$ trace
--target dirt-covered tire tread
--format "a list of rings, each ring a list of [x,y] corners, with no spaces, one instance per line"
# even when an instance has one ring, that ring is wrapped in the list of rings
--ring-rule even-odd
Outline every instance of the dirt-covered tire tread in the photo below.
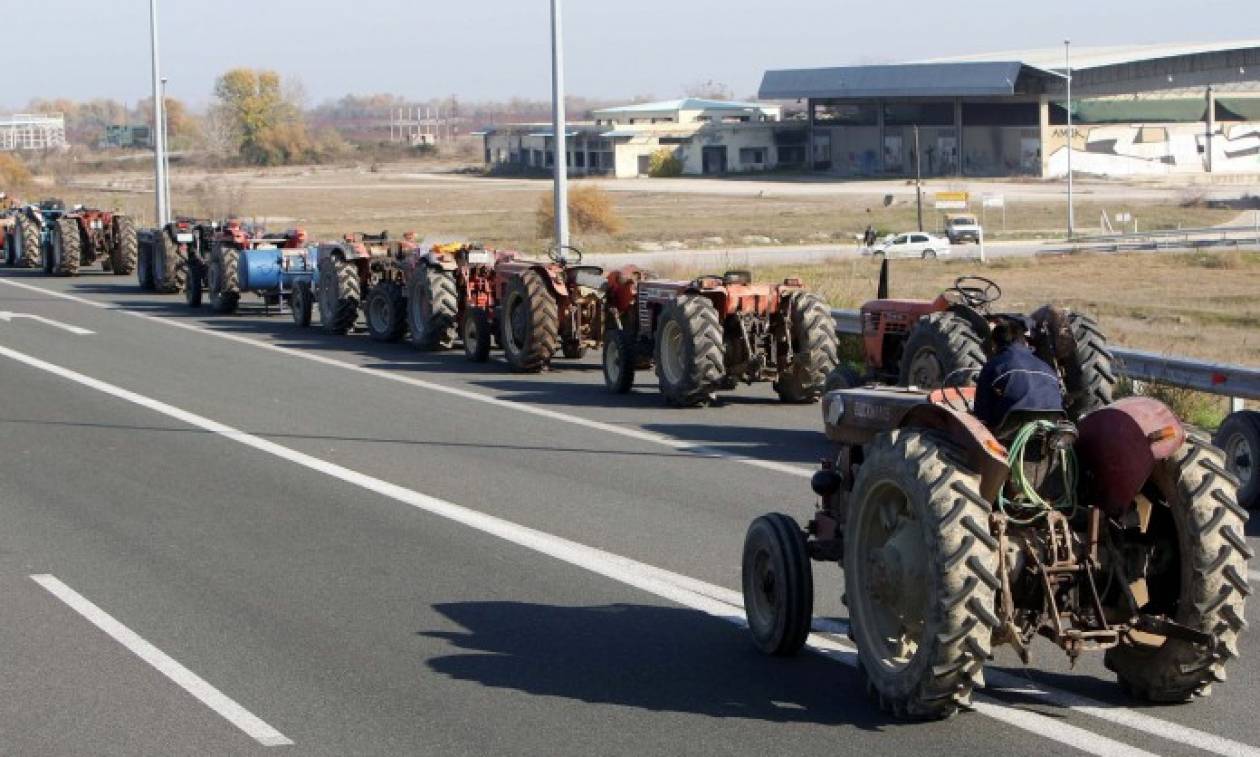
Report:
[[[115,215],[113,219],[116,245],[110,255],[110,266],[114,275],[129,275],[135,272],[138,258],[138,239],[134,223],[130,217],[122,215]]]
[[[357,268],[352,264],[339,257],[334,257],[323,260],[320,273],[320,294],[319,298],[321,326],[328,333],[343,335],[349,332],[357,321],[361,300],[361,284]]]
[[[1071,418],[1078,418],[1098,408],[1111,404],[1117,377],[1113,364],[1114,360],[1105,335],[1094,318],[1084,313],[1072,312],[1068,315],[1068,322],[1076,347],[1066,382],[1068,393],[1066,408]]]
[[[557,303],[537,271],[528,270],[508,282],[501,327],[501,336],[506,358],[513,369],[522,372],[538,372],[547,367],[559,347],[559,320]],[[523,343],[517,346],[512,333],[512,308],[514,300],[523,300],[523,304],[527,309],[527,320]]]
[[[239,306],[240,296],[239,271],[239,251],[233,246],[219,246],[212,254],[211,266],[218,268],[217,287],[211,287],[210,296],[211,305],[214,311],[221,314],[230,314],[235,312]]]
[[[838,362],[838,339],[830,309],[817,295],[806,292],[794,292],[790,297],[788,330],[792,344],[792,363],[774,385],[782,401],[794,403],[816,402],[824,390],[830,373]]]
[[[400,340],[407,328],[406,307],[407,303],[400,286],[395,281],[382,281],[371,288],[364,304],[368,334],[373,340],[384,342],[396,342]],[[373,315],[382,307],[384,316],[383,322]]]
[[[418,349],[432,351],[447,350],[454,346],[459,330],[458,314],[459,310],[458,289],[453,275],[445,270],[425,265],[414,273],[410,296],[407,306],[407,320],[412,344]],[[422,315],[427,310],[427,319]]]
[[[941,371],[940,380],[942,384],[950,386],[972,386],[986,361],[982,338],[967,319],[953,312],[941,311],[922,318],[914,325],[906,341],[899,370],[899,385],[910,386],[912,379],[911,371],[914,356],[923,349],[930,348],[936,354]],[[919,387],[927,389],[933,389],[941,387]]]
[[[15,266],[23,268],[36,268],[42,266],[43,256],[40,243],[40,228],[28,218],[20,217],[15,222],[17,226],[14,233],[14,238],[20,235],[21,239],[21,257],[15,260]]]
[[[669,404],[681,407],[695,407],[709,404],[714,398],[725,377],[725,353],[722,325],[717,311],[710,300],[700,295],[683,295],[665,307],[661,315],[654,347],[654,363],[660,389]],[[682,330],[685,374],[680,380],[672,381],[663,365],[663,350],[667,348],[664,337],[666,323],[676,322]]]
[[[82,242],[80,235],[78,222],[75,218],[64,217],[57,220],[57,237],[60,243],[60,257],[57,268],[53,273],[63,276],[78,276],[80,267],[82,251]]]

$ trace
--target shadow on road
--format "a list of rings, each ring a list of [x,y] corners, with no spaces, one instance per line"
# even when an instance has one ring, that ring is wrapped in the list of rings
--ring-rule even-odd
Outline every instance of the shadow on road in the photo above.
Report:
[[[827,439],[821,432],[821,421],[818,426],[799,429],[785,429],[762,427],[721,426],[699,424],[655,423],[643,425],[646,430],[683,440],[703,443],[707,446],[730,453],[778,462],[793,463],[815,466],[823,459],[834,459],[835,453]],[[803,492],[808,496],[807,487]]]
[[[744,630],[688,609],[631,604],[577,607],[503,601],[436,604],[435,609],[467,631],[419,631],[422,636],[444,639],[465,652],[428,660],[432,670],[455,679],[539,695],[639,708],[653,712],[695,713],[714,717],[825,724],[846,724],[869,730],[883,730],[897,725],[866,700],[853,670],[809,654],[789,659],[766,657],[755,649]]]

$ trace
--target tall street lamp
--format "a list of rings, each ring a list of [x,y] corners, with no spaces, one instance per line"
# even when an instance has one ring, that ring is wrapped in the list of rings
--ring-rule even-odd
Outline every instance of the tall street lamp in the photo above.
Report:
[[[567,147],[565,97],[563,66],[563,40],[561,16],[561,0],[551,0],[553,115],[554,214],[555,226],[554,238],[559,254],[563,256],[569,244],[569,233],[567,191]]]
[[[1065,40],[1065,60],[1067,79],[1066,83],[1067,99],[1067,177],[1068,211],[1067,229],[1069,238],[1074,237],[1074,205],[1072,159],[1073,147],[1072,94],[1072,73],[1070,53],[1070,40]]]
[[[160,76],[159,63],[157,0],[150,0],[151,49],[152,59],[152,82],[154,110],[153,136],[154,140],[156,224],[159,228],[169,222],[169,208],[167,200],[165,150],[165,124],[162,80]]]

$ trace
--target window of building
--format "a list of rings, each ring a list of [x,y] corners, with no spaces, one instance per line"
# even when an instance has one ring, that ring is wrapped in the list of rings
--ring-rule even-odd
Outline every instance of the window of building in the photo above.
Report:
[[[744,165],[753,165],[760,166],[766,163],[766,148],[740,148],[739,155],[740,163]]]
[[[576,152],[573,157],[574,158],[573,165],[578,168],[584,168],[586,161],[586,152]]]
[[[1034,102],[1021,103],[1003,102],[962,103],[962,120],[964,126],[990,126],[1035,127],[1039,126],[1039,105]]]
[[[545,167],[549,168],[554,166],[554,151],[548,150],[545,154]]]
[[[949,126],[954,124],[954,104],[950,101],[941,102],[916,102],[884,103],[884,122],[886,126]]]
[[[801,166],[805,164],[805,146],[803,145],[781,145],[777,147],[778,166]]]
[[[860,103],[847,103],[825,100],[818,100],[813,102],[814,122],[823,125],[846,126],[875,126],[878,122],[878,110],[874,104]]]
[[[690,138],[678,137],[662,137],[658,139],[660,145],[682,145],[690,143]]]
[[[830,170],[832,163],[832,145],[831,134],[828,132],[821,134],[815,134],[813,141],[813,166],[815,170]]]

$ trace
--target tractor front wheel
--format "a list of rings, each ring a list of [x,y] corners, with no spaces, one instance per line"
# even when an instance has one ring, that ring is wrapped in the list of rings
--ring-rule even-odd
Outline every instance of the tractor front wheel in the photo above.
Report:
[[[425,266],[417,269],[412,277],[406,313],[413,346],[421,350],[432,351],[449,349],[454,345],[458,328],[458,294],[454,277],[442,269]]]
[[[396,342],[400,340],[407,326],[406,315],[406,303],[401,289],[398,284],[392,281],[384,281],[371,288],[364,305],[368,333],[373,340],[385,342]]]
[[[1154,504],[1146,533],[1142,535],[1145,575],[1129,576],[1145,580],[1147,602],[1139,609],[1154,616],[1162,616],[1212,637],[1214,644],[1205,645],[1182,639],[1144,634],[1132,635],[1105,653],[1106,666],[1116,673],[1123,688],[1138,698],[1155,702],[1179,702],[1210,694],[1211,684],[1225,680],[1225,663],[1239,655],[1238,637],[1245,628],[1245,599],[1251,591],[1248,581],[1248,560],[1254,556],[1246,541],[1246,512],[1238,503],[1235,482],[1225,470],[1224,455],[1207,441],[1192,434],[1176,455],[1157,464],[1152,479],[1161,501]]]
[[[716,392],[725,377],[725,360],[722,329],[717,310],[707,298],[699,295],[684,295],[664,307],[655,339],[655,364],[660,390],[670,404],[682,407],[706,406],[716,398]]]
[[[201,308],[206,276],[205,266],[200,258],[189,260],[188,282],[184,292],[186,302],[190,308]]]
[[[489,358],[492,340],[492,329],[488,313],[484,308],[468,308],[463,319],[462,339],[465,355],[469,361],[477,363],[486,362]]]
[[[231,314],[237,311],[240,298],[239,275],[239,251],[232,247],[217,246],[212,250],[207,279],[211,308],[218,314]]]
[[[994,611],[997,588],[997,542],[989,531],[990,506],[979,493],[980,477],[956,463],[963,455],[945,440],[925,431],[907,429],[881,434],[872,444],[856,478],[846,525],[844,562],[845,602],[850,610],[850,634],[857,647],[859,672],[869,692],[883,710],[903,719],[938,719],[948,717],[970,702],[972,690],[983,683],[983,667],[990,654],[991,638],[999,623]]]
[[[112,272],[116,275],[130,275],[136,270],[138,255],[138,240],[133,221],[128,216],[114,216],[114,238],[115,244],[110,253],[109,261]]]
[[[357,321],[361,298],[361,285],[357,267],[339,257],[332,257],[321,261],[319,273],[318,296],[321,324],[324,331],[334,334],[343,335],[349,332]]]
[[[1238,500],[1245,508],[1260,508],[1260,412],[1247,410],[1233,413],[1224,420],[1215,437],[1215,444],[1225,452],[1226,468],[1239,479]]]
[[[548,365],[558,346],[559,340],[559,324],[557,303],[537,272],[529,270],[508,281],[501,326],[502,341],[506,359],[513,369],[523,372],[538,372]]]
[[[632,333],[620,328],[610,328],[605,335],[603,347],[602,366],[606,386],[611,393],[624,394],[630,392],[634,382],[636,363],[635,354],[637,341]]]
[[[952,312],[937,312],[919,320],[910,332],[901,359],[899,383],[903,386],[913,386],[930,390],[950,386],[964,386],[973,385],[986,360],[982,338],[965,318]]]
[[[792,350],[792,360],[786,371],[782,373],[774,385],[782,401],[796,403],[816,402],[825,389],[829,374],[838,363],[838,339],[830,310],[816,294],[799,292],[790,296],[788,329]]]
[[[745,610],[749,629],[758,648],[769,655],[788,656],[796,654],[804,645],[811,628],[813,605],[813,577],[805,536],[801,529],[789,516],[775,513],[758,517],[749,527],[744,544],[742,562],[742,582]]]
[[[290,314],[295,325],[305,328],[311,324],[313,304],[310,283],[304,281],[296,283],[289,297]]]

